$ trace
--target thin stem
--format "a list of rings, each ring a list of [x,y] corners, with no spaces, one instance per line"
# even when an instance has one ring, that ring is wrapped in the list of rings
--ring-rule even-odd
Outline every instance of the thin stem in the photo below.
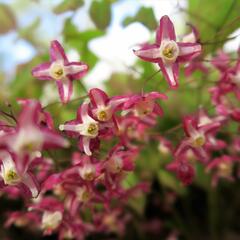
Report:
[[[84,96],[79,97],[69,101],[68,103],[71,103],[75,101],[83,99],[87,97],[88,97],[88,95],[84,95]],[[58,104],[62,104],[62,102],[56,101],[58,102],[54,102],[49,104],[42,108],[45,109],[54,105]]]
[[[152,74],[143,81],[142,90],[142,94],[144,92],[144,88],[145,88],[147,82],[152,79],[155,75],[161,71],[161,69],[158,70]]]

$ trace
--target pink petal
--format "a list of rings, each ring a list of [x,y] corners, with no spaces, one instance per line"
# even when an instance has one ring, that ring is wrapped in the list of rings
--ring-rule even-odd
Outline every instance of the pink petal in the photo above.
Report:
[[[89,108],[89,104],[87,102],[83,102],[79,108],[78,107],[77,114],[77,118],[79,121],[81,123],[85,121],[88,121],[90,117],[88,113]]]
[[[40,187],[36,179],[33,175],[29,173],[25,173],[25,174],[22,180],[24,185],[26,185],[30,191],[31,193],[33,198],[36,198],[37,197],[39,193]]]
[[[88,65],[85,64],[81,62],[72,62],[70,63],[66,63],[68,64],[64,65],[64,71],[67,76],[71,78],[71,80],[78,79],[82,78],[87,72],[88,70]]]
[[[182,140],[182,141],[178,146],[174,153],[174,157],[175,155],[176,157],[182,154],[187,151],[187,150],[191,148],[190,145],[190,144],[189,140]]]
[[[145,94],[146,99],[147,98],[154,99],[160,99],[167,100],[168,98],[166,95],[158,92],[152,92]]]
[[[212,122],[212,123],[204,125],[198,129],[202,129],[200,130],[204,132],[204,134],[205,134],[213,132],[213,133],[222,125],[218,122]]]
[[[52,80],[54,79],[50,76],[50,72],[49,69],[51,65],[51,62],[46,62],[48,63],[44,63],[40,64],[32,69],[32,76],[41,80]]]
[[[185,118],[184,116],[183,123],[183,127],[185,132],[188,137],[192,136],[192,135],[196,134],[197,128],[197,122],[196,118],[194,118],[191,116],[186,116]]]
[[[51,42],[50,51],[50,55],[52,63],[54,61],[65,61],[63,62],[68,63],[68,60],[66,56],[63,48],[60,43],[56,40],[55,40]]]
[[[109,99],[109,98],[105,92],[97,88],[94,88],[89,91],[89,95],[91,102],[92,103],[94,107],[103,106],[105,106],[107,102]]]
[[[27,127],[30,125],[36,125],[37,121],[38,123],[39,114],[41,111],[41,106],[39,102],[34,100],[30,100],[32,101],[28,101],[28,103],[23,105],[23,108],[19,116],[18,121],[18,125],[22,127],[22,126],[26,126]]]
[[[204,148],[200,147],[201,148],[192,148],[193,151],[200,161],[204,163],[204,164],[208,161],[209,157],[207,153]]]
[[[110,105],[113,111],[115,111],[119,109],[120,107],[121,109],[122,104],[128,101],[129,99],[129,97],[119,96],[115,96],[117,97],[112,97],[110,101],[109,100],[109,105]]]
[[[53,174],[46,179],[42,185],[42,190],[46,191],[51,190],[53,190],[54,187],[60,183],[62,179],[61,178],[61,174],[59,173],[55,173],[57,174]]]
[[[158,63],[160,58],[160,53],[159,46],[155,44],[151,44],[153,45],[146,45],[141,48],[138,50],[133,50],[134,54],[145,61],[151,62]]]
[[[93,155],[92,154],[91,150],[90,149],[90,138],[88,137],[83,137],[82,139],[83,149],[85,153],[89,156]]]
[[[157,29],[156,39],[156,43],[160,45],[163,39],[164,40],[174,40],[175,42],[176,38],[175,31],[173,23],[171,21],[168,16],[164,15],[160,20],[160,25]]]
[[[182,62],[190,61],[192,59],[200,55],[201,51],[201,45],[196,43],[178,43],[179,49],[179,55],[177,59],[177,61]]]
[[[160,105],[156,103],[155,102],[153,112],[160,116],[163,116],[164,114],[164,113]]]
[[[62,103],[66,103],[69,102],[70,98],[72,94],[73,88],[72,81],[68,79],[63,79],[65,80],[60,80],[56,81],[57,84],[60,97]]]
[[[52,131],[53,130],[46,129],[42,129],[42,133],[44,138],[44,146],[45,150],[47,148],[66,147],[70,146],[69,145],[69,142],[60,135],[59,134]]]
[[[179,68],[177,63],[174,63],[170,65],[164,64],[162,60],[158,63],[161,69],[164,76],[168,82],[169,86],[173,89],[177,89],[178,87]]]

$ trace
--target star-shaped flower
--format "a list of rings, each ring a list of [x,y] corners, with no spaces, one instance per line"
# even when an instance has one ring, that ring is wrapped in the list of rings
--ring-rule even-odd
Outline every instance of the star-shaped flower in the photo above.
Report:
[[[178,87],[179,67],[179,62],[187,62],[199,55],[201,52],[201,45],[197,43],[183,42],[176,42],[176,37],[174,27],[171,21],[168,16],[163,16],[160,20],[160,25],[157,30],[156,35],[156,42],[153,44],[143,44],[139,50],[134,50],[134,52],[137,56],[146,61],[157,63],[161,69],[164,76],[168,80],[169,85],[172,89],[176,89]]]
[[[50,52],[50,61],[39,65],[32,69],[32,75],[41,80],[55,80],[57,85],[61,101],[66,104],[69,101],[72,94],[72,80],[79,79],[85,75],[89,67],[84,63],[80,62],[70,62],[66,56],[63,48],[57,40],[51,41]]]

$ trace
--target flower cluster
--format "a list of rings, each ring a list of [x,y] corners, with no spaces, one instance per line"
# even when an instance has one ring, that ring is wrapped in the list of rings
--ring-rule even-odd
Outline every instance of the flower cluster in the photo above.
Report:
[[[196,174],[196,169],[200,163],[204,166],[206,174],[212,173],[212,182],[215,187],[221,177],[233,181],[233,169],[238,163],[238,154],[240,150],[240,139],[236,137],[231,138],[228,143],[219,134],[232,121],[240,122],[240,110],[234,103],[229,95],[233,93],[239,101],[240,95],[240,59],[234,67],[230,63],[229,56],[222,52],[211,61],[211,67],[216,68],[220,75],[220,79],[210,90],[212,104],[216,110],[215,115],[208,115],[208,111],[201,107],[196,113],[183,117],[183,128],[185,135],[179,143],[162,134],[152,134],[159,117],[165,116],[159,102],[169,100],[166,94],[155,91],[136,93],[118,96],[108,96],[102,89],[94,88],[89,90],[83,102],[79,103],[75,119],[67,119],[58,126],[52,117],[41,105],[37,100],[24,99],[17,101],[21,106],[21,111],[15,119],[16,125],[8,125],[3,122],[0,126],[0,186],[3,193],[14,199],[22,196],[27,210],[10,212],[4,227],[8,227],[13,224],[40,230],[46,235],[58,233],[59,239],[83,239],[89,234],[102,232],[124,234],[127,222],[131,220],[131,216],[124,209],[129,199],[135,197],[148,190],[148,184],[144,182],[126,188],[126,180],[129,174],[134,172],[137,159],[146,143],[158,139],[160,156],[172,156],[174,160],[166,165],[166,169],[175,173],[178,179],[185,185],[192,183]],[[154,44],[143,43],[138,50],[134,50],[134,54],[145,61],[158,64],[171,89],[178,89],[179,63],[185,63],[185,74],[189,77],[195,70],[199,70],[206,74],[210,68],[201,63],[201,47],[199,34],[194,26],[190,34],[182,38],[182,42],[177,41],[173,24],[167,16],[163,16],[156,32],[156,40]],[[58,88],[60,99],[63,104],[70,104],[74,80],[82,78],[88,71],[87,64],[80,62],[69,62],[60,43],[56,40],[51,43],[50,52],[50,61],[39,65],[32,70],[32,75],[41,80],[55,80]],[[53,148],[65,148],[71,153],[71,157],[61,169],[56,167],[58,159],[54,159],[50,153]],[[226,148],[227,144],[231,144],[232,148]]]

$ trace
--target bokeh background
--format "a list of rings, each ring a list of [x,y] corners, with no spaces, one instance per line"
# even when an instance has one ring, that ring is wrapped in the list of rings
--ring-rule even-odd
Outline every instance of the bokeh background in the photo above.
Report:
[[[31,72],[32,67],[47,60],[50,41],[56,39],[62,43],[70,60],[82,60],[90,66],[90,70],[86,77],[82,80],[86,88],[97,87],[104,89],[111,95],[133,92],[140,92],[144,82],[148,79],[144,91],[165,91],[169,88],[160,74],[154,74],[157,70],[155,65],[141,61],[133,54],[132,49],[140,43],[154,41],[155,32],[159,19],[164,15],[169,15],[175,26],[179,39],[191,31],[187,23],[193,24],[200,32],[200,38],[204,48],[204,57],[208,66],[208,60],[217,53],[218,49],[222,48],[235,58],[240,41],[240,0],[106,0],[0,0],[0,105],[3,110],[6,102],[10,103],[17,112],[16,98],[38,98],[52,114],[57,124],[74,117],[76,108],[80,104],[76,101],[66,108],[55,102],[59,101],[55,84],[32,79]],[[161,167],[164,162],[171,161],[166,157],[161,156],[157,149],[157,144],[153,145],[143,152],[135,173],[128,177],[127,184],[133,185],[143,179],[149,180],[152,185],[151,191],[148,195],[134,201],[130,205],[136,213],[136,225],[131,225],[124,239],[171,239],[175,232],[181,232],[180,239],[210,239],[214,240],[223,239],[236,240],[240,239],[240,225],[239,221],[240,207],[239,180],[232,183],[222,182],[215,191],[209,188],[210,177],[199,167],[196,181],[193,186],[186,188],[181,185],[176,178]],[[163,104],[165,116],[158,125],[157,131],[164,132],[180,123],[181,119],[185,114],[194,112],[200,106],[209,106],[210,97],[207,93],[210,81],[218,78],[218,74],[214,71],[209,73],[207,79],[200,71],[187,78],[181,73],[180,83],[182,87],[176,92],[169,92],[169,101]],[[40,238],[16,227],[6,230],[0,224],[0,239],[11,239],[24,240]],[[8,210],[17,209],[21,206],[20,202],[11,201],[3,197],[0,201],[0,222],[5,220],[4,214]],[[81,85],[75,80],[74,85],[74,99],[85,93]],[[116,239],[100,236],[93,236],[88,239]],[[182,136],[172,135],[170,138],[179,140]],[[56,240],[56,236],[43,238]],[[139,231],[139,226],[146,230]]]

